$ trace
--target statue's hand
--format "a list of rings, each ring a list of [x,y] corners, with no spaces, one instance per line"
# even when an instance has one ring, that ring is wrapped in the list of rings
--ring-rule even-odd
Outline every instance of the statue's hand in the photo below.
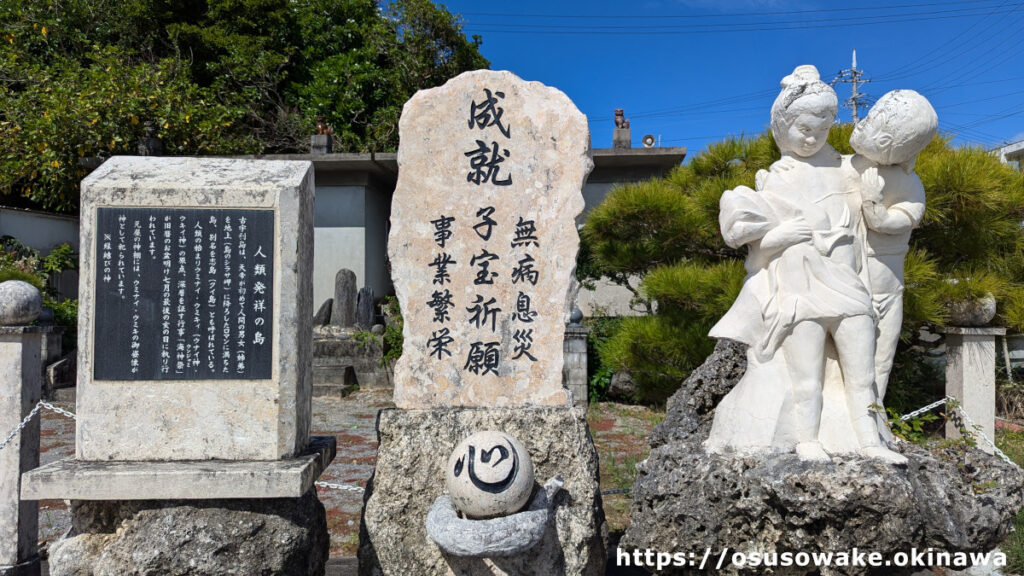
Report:
[[[768,232],[763,238],[761,244],[762,249],[773,250],[784,248],[796,244],[811,240],[812,236],[812,232],[805,220],[801,216],[793,219],[783,221],[777,226]]]
[[[882,203],[882,191],[886,182],[883,177],[879,175],[877,167],[868,167],[861,176],[861,194],[863,202]]]

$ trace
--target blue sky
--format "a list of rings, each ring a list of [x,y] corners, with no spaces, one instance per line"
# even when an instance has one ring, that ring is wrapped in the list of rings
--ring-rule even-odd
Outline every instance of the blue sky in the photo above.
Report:
[[[644,133],[660,137],[662,146],[687,146],[690,156],[722,136],[763,131],[780,79],[801,64],[815,64],[825,81],[831,81],[841,69],[850,68],[852,52],[856,48],[858,66],[871,81],[860,89],[875,100],[889,90],[909,87],[930,99],[940,118],[940,130],[955,135],[954,143],[991,147],[1024,139],[1024,0],[899,0],[846,3],[805,0],[638,0],[627,3],[571,0],[566,2],[452,0],[444,3],[450,11],[463,15],[465,34],[483,36],[482,52],[495,69],[510,70],[526,80],[536,80],[565,91],[589,118],[594,147],[611,147],[614,108],[623,108],[631,121],[633,144],[637,148]],[[850,84],[835,85],[841,101],[850,96]],[[850,120],[850,109],[840,108],[840,119]]]

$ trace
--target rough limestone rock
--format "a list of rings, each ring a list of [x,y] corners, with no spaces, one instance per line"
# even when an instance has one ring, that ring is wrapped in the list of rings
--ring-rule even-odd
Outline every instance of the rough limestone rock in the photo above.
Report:
[[[268,576],[297,576],[324,575],[329,549],[325,510],[313,490],[298,499],[192,501],[149,501],[73,502],[72,536],[57,541],[51,546],[49,566],[51,576],[151,576],[164,575],[187,576],[253,575]]]
[[[695,435],[706,438],[711,429],[715,406],[739,381],[746,369],[746,346],[730,340],[723,339],[718,341],[713,352],[700,367],[694,370],[667,402],[665,420],[653,429],[649,440],[652,447],[658,447],[670,441],[679,441],[686,440]]]
[[[597,481],[598,461],[585,421],[583,408],[484,409],[465,408],[426,410],[383,410],[378,421],[379,448],[375,474],[367,488],[360,534],[360,576],[395,575],[524,575],[528,574],[597,576],[604,574],[606,526]],[[565,484],[553,500],[554,511],[543,539],[525,555],[484,559],[446,556],[426,533],[426,519],[429,509],[444,491],[444,464],[457,443],[475,430],[501,430],[519,439],[530,453],[538,480],[561,474]]]
[[[18,280],[11,280],[0,283],[0,325],[13,326],[27,324],[36,319],[42,312],[42,304],[41,295],[38,289],[26,282]]]
[[[323,303],[315,314],[313,320],[313,326],[316,327],[328,325],[331,319],[333,300],[333,298],[328,298]]]
[[[578,285],[572,275],[579,243],[575,220],[585,206],[581,190],[592,165],[588,126],[586,118],[563,92],[539,83],[525,81],[508,72],[481,70],[463,73],[440,87],[417,92],[404,106],[400,122],[399,177],[393,199],[388,249],[397,297],[405,316],[403,353],[395,368],[395,404],[400,408],[466,406],[567,405],[569,396],[562,386],[563,337]]]
[[[737,552],[808,552],[849,551],[855,547],[886,555],[930,548],[952,551],[990,551],[1008,535],[1016,512],[1024,505],[1024,472],[976,448],[952,447],[934,451],[901,442],[898,450],[909,459],[908,467],[896,467],[850,455],[827,464],[802,461],[793,453],[748,456],[706,453],[701,444],[709,433],[714,405],[744,374],[744,346],[721,340],[712,356],[695,371],[668,403],[668,417],[651,435],[652,454],[638,466],[638,476],[632,491],[631,525],[619,545],[624,549],[650,549],[675,553],[727,548]],[[864,568],[835,568],[826,574],[860,574]],[[675,568],[675,573],[688,574],[685,569]]]

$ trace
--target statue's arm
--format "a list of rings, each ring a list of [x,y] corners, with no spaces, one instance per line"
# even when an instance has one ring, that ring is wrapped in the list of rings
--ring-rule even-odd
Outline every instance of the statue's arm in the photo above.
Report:
[[[894,235],[904,233],[916,228],[920,224],[925,212],[924,190],[919,178],[915,176],[904,184],[910,188],[902,191],[905,200],[886,206],[883,199],[884,181],[875,168],[870,168],[862,175],[862,211],[867,227],[875,232]]]
[[[741,186],[735,189],[724,192],[720,201],[719,223],[722,235],[727,245],[733,248],[738,248],[761,238],[774,226],[771,217],[758,197],[756,192],[745,186]]]

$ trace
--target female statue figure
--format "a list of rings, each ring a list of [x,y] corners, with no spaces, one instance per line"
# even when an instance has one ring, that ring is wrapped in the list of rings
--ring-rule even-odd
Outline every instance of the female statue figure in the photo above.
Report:
[[[782,89],[772,108],[772,131],[783,157],[757,176],[757,190],[741,187],[722,194],[720,223],[727,245],[748,247],[747,280],[734,306],[712,330],[710,335],[748,343],[748,371],[739,385],[719,404],[707,449],[795,450],[803,460],[830,461],[829,452],[853,452],[899,465],[907,460],[886,446],[873,410],[880,401],[876,385],[876,331],[878,316],[871,293],[862,188],[869,185],[871,199],[878,200],[879,176],[859,160],[860,172],[825,141],[838,109],[834,91],[821,81],[814,66],[801,66],[783,80]]]

